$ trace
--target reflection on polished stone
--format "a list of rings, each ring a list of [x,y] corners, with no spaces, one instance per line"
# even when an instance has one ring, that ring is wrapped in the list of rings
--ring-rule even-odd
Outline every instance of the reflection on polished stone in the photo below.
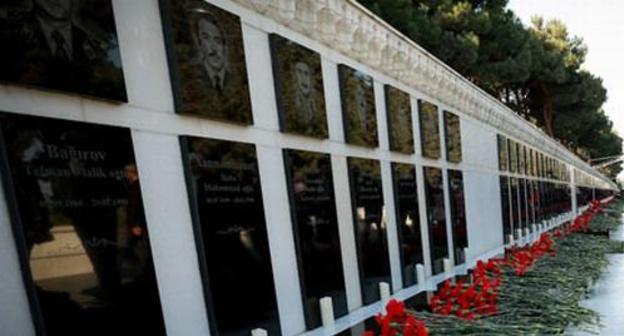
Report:
[[[321,325],[319,306],[319,300],[329,295],[332,299],[335,316],[338,317],[347,314],[346,294],[337,217],[332,176],[330,156],[326,154],[293,150],[284,150],[284,158],[286,166],[294,234],[295,238],[302,295],[306,320],[306,329],[312,329]]]
[[[421,145],[423,157],[431,159],[440,159],[440,137],[439,124],[438,107],[424,100],[419,100],[419,112]]]
[[[425,187],[429,240],[432,269],[433,274],[437,274],[443,272],[443,259],[449,257],[447,237],[446,220],[445,212],[442,169],[430,167],[424,167]]]
[[[192,137],[181,137],[185,167],[191,195],[190,199],[204,283],[212,331],[220,335],[248,335],[252,329],[263,328],[274,334],[280,333],[269,246],[255,146],[250,144]]]
[[[414,165],[398,163],[391,163],[392,173],[399,241],[401,266],[403,282],[403,287],[407,287],[416,284],[416,273],[415,268],[416,264],[423,264],[423,259],[421,237],[416,178],[416,170]]]
[[[465,250],[468,246],[468,241],[465,208],[465,200],[463,180],[463,175],[461,171],[457,170],[447,170],[448,178],[450,205],[451,226],[452,230],[455,264],[456,265],[463,264],[466,260]]]
[[[25,286],[34,295],[34,311],[40,310],[42,321],[35,317],[35,322],[48,335],[131,335],[135,334],[164,335],[165,331],[150,248],[150,243],[130,133],[127,129],[40,118],[4,114],[0,116],[2,139],[8,160],[2,168],[13,184],[6,188],[9,200],[13,199],[12,212],[15,230],[19,251],[26,262],[22,266],[29,276]]]
[[[518,228],[522,228],[523,230],[529,227],[528,218],[528,207],[527,196],[526,183],[526,179],[521,178],[518,179],[519,187],[518,186],[519,194],[519,212],[520,210],[519,219],[519,224]]]
[[[342,111],[346,143],[373,148],[378,146],[378,139],[373,78],[362,72],[349,67],[341,63],[338,67],[339,73]]]
[[[0,81],[9,81],[16,84],[39,87],[86,95],[115,101],[126,102],[127,98],[121,61],[119,45],[111,0],[71,1],[3,1],[0,7],[0,44],[4,48],[0,54]]]
[[[517,235],[517,229],[521,228],[519,221],[520,208],[519,207],[519,184],[518,179],[514,177],[510,177],[509,180],[510,191],[511,197],[510,196],[511,202],[511,211],[512,233],[515,239],[519,238]]]
[[[446,146],[446,154],[448,162],[459,163],[462,161],[461,127],[460,120],[459,116],[448,111],[444,111],[445,142]]]
[[[391,283],[387,242],[386,219],[384,213],[384,204],[380,166],[379,161],[373,160],[348,157],[349,178],[357,248],[361,287],[364,304],[369,304],[379,300],[379,282]]]
[[[169,63],[176,108],[176,112],[243,124],[253,124],[252,114],[240,19],[235,15],[201,0],[188,0],[184,1],[165,0],[160,1],[163,24],[170,64]]]
[[[503,230],[503,237],[506,244],[511,242],[508,239],[509,235],[512,234],[512,219],[510,202],[511,192],[510,194],[509,178],[506,176],[500,176],[500,187],[501,207]]]
[[[386,103],[386,109],[388,124],[388,130],[390,150],[400,152],[406,154],[410,154],[414,153],[414,143],[412,123],[412,116],[410,96],[409,94],[389,85],[385,85]]]
[[[273,66],[274,81],[280,125],[280,131],[319,138],[328,138],[328,132],[320,54],[277,34],[273,33],[269,36]]]

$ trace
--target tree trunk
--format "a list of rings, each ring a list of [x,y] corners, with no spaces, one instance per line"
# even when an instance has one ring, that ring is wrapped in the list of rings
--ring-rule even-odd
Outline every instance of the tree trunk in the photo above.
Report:
[[[536,87],[539,89],[542,96],[542,116],[543,116],[545,132],[552,137],[554,134],[552,123],[553,115],[553,99],[552,95],[542,80],[538,80],[536,83]]]

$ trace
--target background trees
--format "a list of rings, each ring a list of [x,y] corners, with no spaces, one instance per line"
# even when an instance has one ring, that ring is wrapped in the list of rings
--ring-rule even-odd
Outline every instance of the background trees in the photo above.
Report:
[[[581,38],[570,35],[564,23],[557,20],[546,21],[536,16],[527,27],[507,6],[508,0],[357,0],[365,6],[473,82],[500,100],[522,116],[539,126],[547,133],[584,159],[622,153],[622,140],[613,129],[613,124],[601,108],[608,96],[600,78],[582,68],[587,50]],[[620,165],[612,165],[604,171],[614,179],[621,170]]]

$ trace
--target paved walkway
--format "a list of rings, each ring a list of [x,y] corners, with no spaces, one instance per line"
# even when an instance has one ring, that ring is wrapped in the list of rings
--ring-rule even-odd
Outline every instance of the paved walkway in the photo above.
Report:
[[[619,336],[624,335],[624,254],[615,254],[608,256],[610,264],[606,272],[591,290],[589,298],[582,302],[583,305],[600,313],[602,327],[598,329],[593,333],[578,331],[573,331],[568,334],[578,336],[592,335]],[[618,230],[612,234],[611,238],[615,240],[624,241],[624,227],[620,226]]]

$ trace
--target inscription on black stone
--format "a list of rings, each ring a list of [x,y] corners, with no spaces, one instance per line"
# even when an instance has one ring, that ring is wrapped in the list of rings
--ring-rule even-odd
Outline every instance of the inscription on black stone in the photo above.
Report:
[[[211,327],[220,335],[248,335],[253,328],[266,328],[272,334],[280,333],[267,232],[255,146],[250,144],[192,137],[181,137],[183,152],[197,241],[209,312],[211,316]],[[245,303],[245,309],[240,307]]]
[[[403,282],[404,288],[416,284],[415,265],[423,262],[418,201],[415,166],[408,164],[396,163],[392,163],[392,173],[396,206],[396,214],[399,238]]]
[[[458,170],[448,170],[448,183],[450,203],[450,211],[451,217],[455,264],[458,265],[464,263],[466,259],[465,250],[468,246],[467,226],[465,208],[465,200],[463,178],[463,173]]]
[[[380,166],[380,161],[349,157],[348,162],[349,176],[358,258],[361,288],[364,304],[369,304],[379,300],[379,282],[385,282],[390,283],[389,257],[387,243],[386,223],[383,215],[384,204]]]
[[[448,250],[446,221],[444,199],[442,170],[438,168],[428,167],[424,167],[425,187],[427,210],[428,230],[429,234],[431,261],[433,274],[437,274],[443,272],[443,259],[448,257]]]
[[[9,202],[27,290],[30,295],[35,325],[41,333],[48,335],[101,335],[136,334],[165,335],[163,319],[151,253],[149,233],[141,195],[140,179],[135,162],[131,137],[128,129],[5,114],[0,114],[1,166],[7,198]]]
[[[326,154],[294,150],[284,150],[284,158],[286,166],[293,224],[298,260],[299,271],[307,328],[312,329],[321,325],[319,303],[321,298],[327,296],[332,297],[335,316],[341,316],[347,313],[346,295],[335,202],[330,157]]]

